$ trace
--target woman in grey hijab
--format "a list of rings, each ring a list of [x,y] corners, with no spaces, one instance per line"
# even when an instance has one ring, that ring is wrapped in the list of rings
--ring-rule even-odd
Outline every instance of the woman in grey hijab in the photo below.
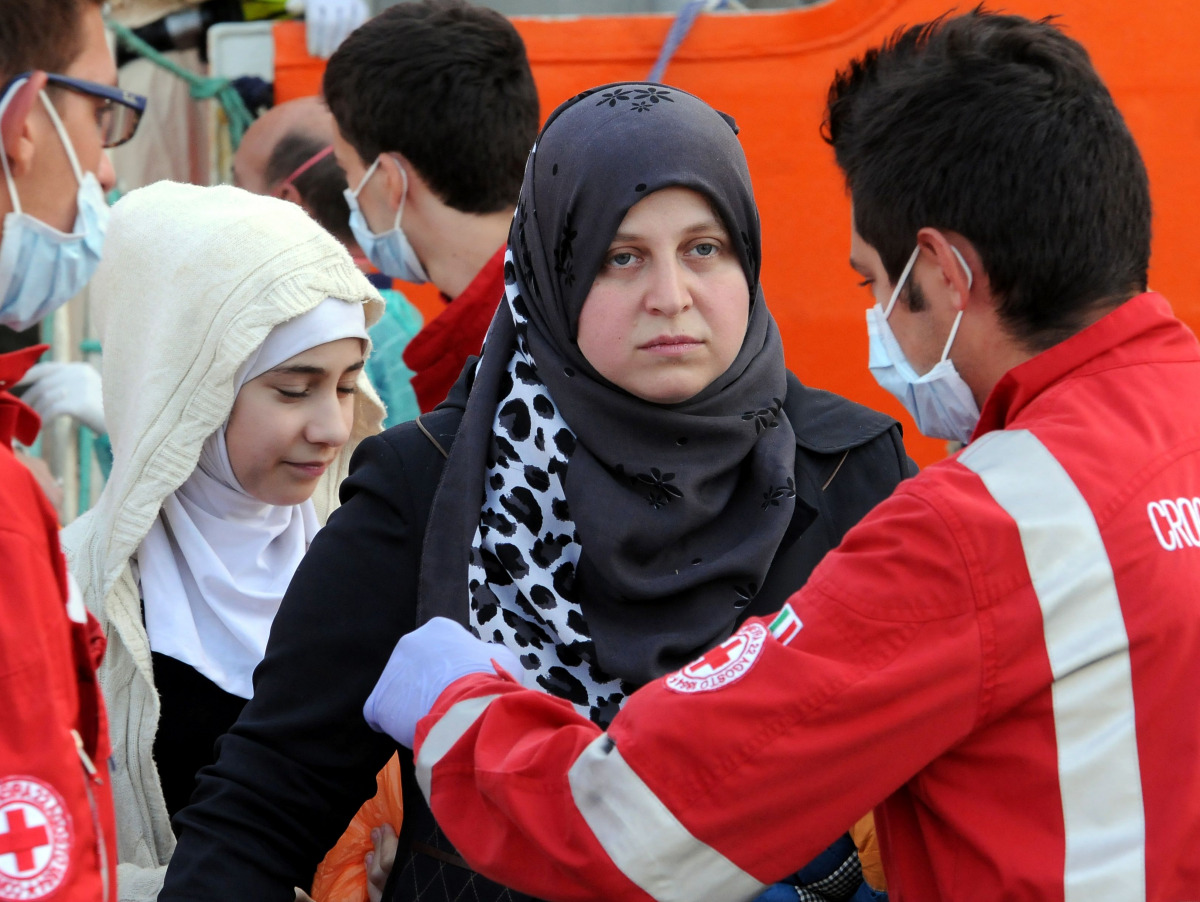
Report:
[[[506,295],[493,322],[430,525],[422,564],[421,619],[440,614],[461,619],[468,586],[446,573],[469,573],[469,624],[480,636],[509,645],[547,691],[570,699],[587,716],[605,725],[631,688],[679,667],[729,635],[762,585],[796,508],[796,433],[781,404],[789,392],[781,338],[759,287],[760,231],[746,162],[731,122],[692,95],[659,85],[611,85],[567,105],[552,116],[529,159],[506,255]],[[477,497],[480,506],[442,502]]]
[[[733,120],[686,92],[660,85],[631,83],[600,87],[563,105],[551,116],[530,156],[506,254],[506,294],[489,333],[426,534],[418,620],[447,615],[516,653],[529,681],[566,700],[603,727],[635,687],[683,666],[725,639],[749,613],[775,611],[807,575],[789,566],[831,519],[812,489],[830,489],[828,459],[814,466],[813,447],[827,447],[852,470],[836,474],[850,485],[863,477],[850,449],[896,428],[890,419],[805,387],[786,371],[782,343],[760,285],[761,236],[749,173]],[[887,490],[906,473],[897,438],[889,464]]]

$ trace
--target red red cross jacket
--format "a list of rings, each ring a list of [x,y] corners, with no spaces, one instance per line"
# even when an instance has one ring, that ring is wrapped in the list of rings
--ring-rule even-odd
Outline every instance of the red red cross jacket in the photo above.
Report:
[[[36,414],[4,389],[16,382],[45,349],[41,346],[0,356],[0,901],[105,902],[116,899],[116,847],[113,808],[108,778],[109,740],[104,708],[95,674],[105,645],[98,622],[85,611],[80,596],[71,597],[54,512],[33,477],[11,452],[12,439],[31,444],[40,425]]]
[[[573,713],[570,705],[495,676],[473,675],[453,683],[417,731],[417,776],[450,840],[475,868],[508,885],[550,900],[746,899],[803,863],[874,805],[890,892],[895,900],[1082,900],[1200,900],[1200,371],[1200,346],[1157,294],[1138,296],[1070,339],[1013,369],[994,387],[971,445],[902,485],[855,528],[774,620],[753,621],[699,661],[636,692],[605,734]]]

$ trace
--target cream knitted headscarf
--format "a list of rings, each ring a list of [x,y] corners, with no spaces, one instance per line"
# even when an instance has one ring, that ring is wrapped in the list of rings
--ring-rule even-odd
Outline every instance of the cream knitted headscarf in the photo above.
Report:
[[[382,301],[343,247],[295,205],[225,186],[207,188],[162,182],[132,192],[114,206],[104,257],[92,283],[91,298],[102,327],[104,404],[114,452],[113,472],[95,508],[69,528],[73,567],[90,608],[107,618],[103,602],[159,516],[163,506],[196,470],[206,440],[225,425],[237,394],[239,374],[277,326],[308,313],[328,298],[365,306],[365,325],[370,326],[382,315]],[[321,523],[335,504],[336,490],[359,439],[380,430],[383,409],[364,375],[359,376],[353,435],[323,478],[312,500]]]
[[[197,468],[182,486],[164,500],[161,512],[137,551],[146,627],[150,648],[189,665],[225,691],[246,699],[252,696],[252,673],[264,656],[270,628],[288,584],[319,527],[312,501],[286,506],[265,503],[244,490],[234,470],[225,441],[226,423],[204,442]],[[362,306],[328,298],[311,311],[275,327],[264,343],[242,366],[237,380],[239,393],[245,384],[312,347],[345,338],[360,338],[365,352],[370,346]]]

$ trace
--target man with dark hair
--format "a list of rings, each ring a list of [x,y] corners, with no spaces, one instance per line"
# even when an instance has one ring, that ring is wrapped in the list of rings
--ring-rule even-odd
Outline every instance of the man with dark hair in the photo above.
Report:
[[[459,0],[418,0],[389,8],[351,34],[330,59],[323,81],[324,96],[337,124],[334,151],[350,183],[351,225],[361,248],[383,273],[412,283],[433,282],[450,305],[418,334],[405,351],[405,361],[415,373],[413,383],[422,411],[441,403],[469,356],[477,353],[503,292],[503,247],[519,191],[525,161],[539,126],[538,99],[523,43],[515,28],[500,13]]]
[[[437,618],[401,640],[364,711],[393,736],[413,735],[421,786],[448,838],[472,867],[543,899],[747,899],[818,852],[865,808],[875,807],[890,895],[898,900],[966,899],[1175,900],[1194,897],[1200,884],[1200,720],[1193,716],[1200,675],[1200,410],[1200,343],[1146,284],[1151,228],[1147,177],[1135,143],[1083,48],[1051,23],[978,11],[904,30],[839,73],[829,94],[826,129],[854,203],[850,263],[870,288],[870,365],[880,382],[908,406],[925,434],[967,442],[964,450],[907,481],[860,522],[776,617],[752,621],[699,661],[634,693],[605,733],[560,703],[495,672],[490,645]]]
[[[1150,201],[1146,172],[1134,142],[1083,47],[1054,30],[994,23],[976,42],[997,57],[990,68],[976,67],[951,77],[960,58],[947,45],[979,17],[908,30],[881,52],[869,53],[838,76],[831,88],[825,130],[854,202],[856,232],[880,254],[889,283],[899,280],[921,227],[936,223],[940,230],[964,234],[981,257],[996,304],[995,312],[1007,336],[1030,351],[1043,351],[1064,340],[1124,300],[1145,291],[1150,252]],[[988,81],[1009,72],[1039,71],[1036,59],[1006,59],[1004,41],[1020,42],[1027,54],[1062,55],[1043,77],[1056,76],[1055,92],[1040,84],[1021,85],[1021,95],[1009,98],[1005,84]],[[921,295],[916,281],[904,296],[905,306],[914,310]],[[962,103],[960,96],[996,98],[978,109]],[[920,90],[920,103],[909,101]]]
[[[57,517],[29,471],[17,461],[12,449],[14,439],[30,445],[40,426],[37,414],[4,389],[15,384],[46,347],[38,346],[0,356],[0,762],[0,899],[116,900],[116,838],[108,774],[109,743],[105,712],[95,673],[105,643],[98,625],[71,586],[57,536]],[[27,329],[77,293],[90,277],[102,249],[107,213],[103,192],[116,180],[105,150],[131,137],[145,101],[115,88],[116,70],[106,39],[99,0],[5,0],[0,5],[0,163],[6,184],[0,191],[0,323],[19,331]]]

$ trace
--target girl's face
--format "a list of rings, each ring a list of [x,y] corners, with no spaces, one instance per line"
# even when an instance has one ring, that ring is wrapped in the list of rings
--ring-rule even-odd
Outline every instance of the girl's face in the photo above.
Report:
[[[748,283],[727,230],[704,196],[688,188],[672,187],[653,192],[630,209],[620,225],[580,313],[577,342],[582,354],[603,377],[641,399],[660,404],[678,403],[695,396],[729,368],[741,348],[748,324],[750,299]]]
[[[224,435],[233,472],[246,492],[263,502],[276,505],[295,505],[310,499],[318,481],[350,436],[354,419],[355,381],[364,364],[363,343],[359,338],[343,338],[304,351],[246,383],[238,393]]]

